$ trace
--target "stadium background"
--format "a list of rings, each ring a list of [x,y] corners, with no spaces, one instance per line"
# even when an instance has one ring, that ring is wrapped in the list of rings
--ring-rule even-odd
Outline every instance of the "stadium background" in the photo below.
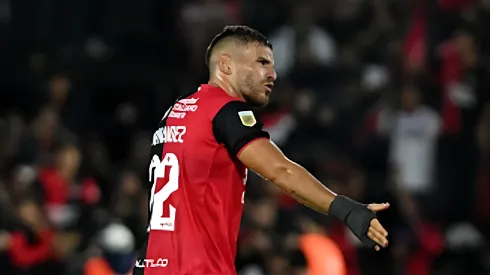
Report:
[[[392,208],[379,216],[390,232],[390,248],[378,253],[360,248],[343,226],[296,204],[256,176],[249,179],[236,268],[243,274],[303,274],[306,263],[304,254],[298,247],[298,238],[307,233],[324,233],[336,242],[343,253],[349,274],[490,274],[489,226],[490,216],[490,175],[489,38],[490,0],[310,0],[298,1],[276,0],[186,0],[69,0],[18,1],[0,0],[0,161],[0,271],[5,275],[111,274],[89,259],[105,259],[122,274],[133,250],[141,245],[146,222],[148,157],[151,132],[169,104],[179,93],[197,88],[207,77],[203,59],[206,43],[226,24],[247,24],[268,35],[274,46],[279,80],[269,106],[261,111],[262,118],[274,141],[294,160],[305,166],[334,190],[365,202],[391,202]]]

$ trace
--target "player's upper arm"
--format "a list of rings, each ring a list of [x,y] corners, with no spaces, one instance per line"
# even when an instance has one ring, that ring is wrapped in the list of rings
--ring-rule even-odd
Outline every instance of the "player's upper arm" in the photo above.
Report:
[[[231,155],[237,157],[244,165],[265,178],[269,180],[274,181],[291,163],[282,153],[269,139],[269,134],[262,129],[262,123],[256,119],[254,114],[249,105],[243,102],[235,101],[227,104],[220,110],[213,120],[213,131],[218,142],[223,143],[226,147]]]
[[[232,101],[223,106],[213,119],[212,123],[213,125],[213,132],[217,141],[222,144],[224,144],[231,156],[237,156],[240,151],[249,143],[254,140],[261,138],[269,139],[269,134],[262,129],[262,122],[258,121],[250,107],[247,103],[239,101]]]
[[[293,168],[292,163],[281,151],[278,147],[269,140],[263,139],[259,139],[251,142],[239,152],[238,158],[242,163],[252,170],[266,179],[275,183],[282,174]]]

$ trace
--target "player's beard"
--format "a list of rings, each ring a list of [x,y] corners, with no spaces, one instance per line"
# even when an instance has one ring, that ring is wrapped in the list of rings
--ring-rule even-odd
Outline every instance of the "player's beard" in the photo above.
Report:
[[[253,79],[252,75],[248,74],[244,78],[240,86],[240,91],[245,100],[250,104],[255,107],[262,107],[268,104],[269,97],[260,89],[264,89],[263,84],[255,84],[258,82]]]

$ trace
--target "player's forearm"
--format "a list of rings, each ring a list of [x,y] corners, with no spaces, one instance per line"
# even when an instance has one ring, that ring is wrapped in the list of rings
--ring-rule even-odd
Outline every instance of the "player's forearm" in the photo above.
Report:
[[[329,210],[330,206],[336,195],[322,184],[304,168],[297,164],[291,162],[291,164],[286,166],[277,168],[276,177],[270,180],[281,189],[299,202],[312,209],[322,213],[327,214]]]

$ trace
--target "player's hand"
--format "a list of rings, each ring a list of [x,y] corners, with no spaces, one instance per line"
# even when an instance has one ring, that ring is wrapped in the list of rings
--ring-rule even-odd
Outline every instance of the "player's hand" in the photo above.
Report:
[[[370,225],[368,229],[367,235],[370,239],[376,243],[375,248],[376,251],[379,251],[381,247],[387,247],[388,243],[387,237],[388,233],[380,223],[378,219],[376,218],[375,218],[371,220]],[[390,207],[389,203],[384,203],[382,204],[370,204],[366,207],[371,211],[376,212],[382,211],[387,209]]]
[[[381,225],[376,217],[376,212],[378,212],[389,208],[389,204],[373,204],[367,205],[359,203],[341,195],[337,195],[330,206],[329,212],[332,216],[336,217],[345,223],[359,240],[367,247],[373,248],[377,251],[388,245],[386,230]]]

